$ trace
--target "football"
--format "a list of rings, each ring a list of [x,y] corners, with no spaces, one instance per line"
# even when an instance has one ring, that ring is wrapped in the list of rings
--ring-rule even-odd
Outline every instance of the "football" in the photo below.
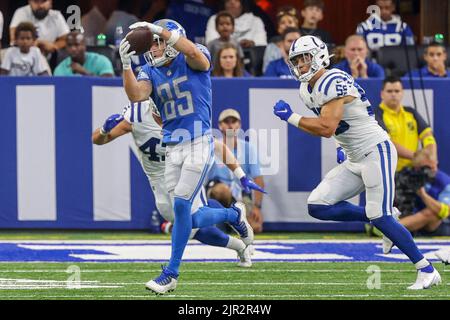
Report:
[[[151,47],[153,42],[153,35],[151,31],[147,28],[143,27],[139,27],[131,31],[126,37],[128,41],[130,44],[130,52],[132,51],[136,51],[136,55],[140,55],[150,50]]]

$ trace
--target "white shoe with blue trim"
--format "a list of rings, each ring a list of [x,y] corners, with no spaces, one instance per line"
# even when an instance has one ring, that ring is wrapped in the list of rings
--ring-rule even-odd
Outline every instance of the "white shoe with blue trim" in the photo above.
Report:
[[[238,221],[235,223],[230,223],[230,225],[235,232],[238,233],[241,239],[244,243],[247,246],[253,243],[254,238],[254,234],[253,230],[251,226],[248,222],[246,215],[246,211],[245,204],[241,202],[237,202],[231,207],[238,211]]]
[[[174,274],[167,269],[166,267],[162,266],[162,271],[161,275],[154,279],[146,283],[146,289],[151,291],[158,295],[173,292],[176,288],[178,275]]]
[[[419,269],[416,282],[412,285],[407,288],[410,290],[421,290],[430,288],[433,286],[441,284],[442,281],[439,273],[436,269],[431,273],[422,272]]]
[[[238,263],[238,266],[241,267],[245,268],[249,268],[252,266],[251,255],[251,246],[248,246],[242,250],[238,251],[238,256],[240,260]]]

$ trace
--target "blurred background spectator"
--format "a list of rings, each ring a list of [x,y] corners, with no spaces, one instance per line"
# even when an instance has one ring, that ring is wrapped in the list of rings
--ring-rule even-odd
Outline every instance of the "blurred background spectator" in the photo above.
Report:
[[[56,76],[93,76],[112,77],[114,74],[113,66],[110,60],[106,56],[92,52],[87,52],[84,37],[79,31],[72,31],[67,37],[67,44],[66,49],[69,55],[69,56],[60,63],[56,68],[54,74]]]
[[[396,46],[400,45],[406,41],[407,45],[414,45],[414,35],[411,29],[402,19],[399,15],[394,15],[396,8],[395,0],[378,0],[374,3],[380,8],[380,15],[373,14],[365,21],[358,25],[356,33],[364,37],[370,49],[375,51],[384,46]]]
[[[319,28],[318,27],[319,22],[323,20],[324,2],[321,0],[305,0],[301,15],[303,19],[303,22],[301,26],[300,31],[302,35],[310,35],[315,36],[319,38],[324,42],[328,44],[334,43],[331,36],[328,32]]]
[[[242,48],[238,42],[233,38],[231,36],[234,31],[235,23],[234,18],[229,12],[225,11],[220,11],[216,16],[216,29],[220,37],[208,43],[208,48],[212,57],[213,61],[215,61],[217,53],[224,44],[230,43],[236,47],[238,51],[238,55],[240,59],[244,59],[244,54]]]
[[[118,4],[118,0],[105,1],[101,0],[91,0],[91,9],[81,17],[81,22],[86,43],[91,46],[96,44],[96,36],[104,32],[107,22],[110,17],[116,8]]]
[[[246,204],[248,220],[256,233],[262,232],[263,216],[261,212],[261,206],[263,198],[263,194],[259,192],[253,192],[253,195],[244,194],[238,179],[234,175],[219,159],[216,159],[214,164],[209,174],[209,181],[207,194],[209,198],[215,199],[227,208],[235,201],[242,201]],[[238,111],[234,109],[225,109],[219,116],[219,128],[222,134],[223,142],[231,149],[247,176],[253,179],[260,187],[264,188],[264,180],[261,174],[257,152],[255,147],[240,137],[241,127],[241,117]]]
[[[355,78],[384,78],[385,75],[384,70],[381,66],[376,63],[372,62],[368,57],[368,50],[367,45],[363,37],[358,35],[353,35],[348,37],[346,41],[344,51],[345,59],[339,63],[333,66],[350,74]]]
[[[265,50],[263,60],[263,73],[266,71],[267,67],[271,61],[277,60],[281,58],[287,58],[285,51],[283,42],[282,35],[287,28],[299,28],[299,22],[297,10],[291,6],[283,6],[277,10],[276,16],[277,26],[277,35],[271,38]]]
[[[48,64],[38,48],[34,46],[34,42],[36,41],[37,35],[36,29],[32,23],[28,22],[21,22],[15,29],[15,42],[18,46],[11,47],[6,50],[5,56],[1,63],[0,72],[1,75],[19,76],[34,76],[49,75],[48,68]]]
[[[227,11],[235,18],[235,31],[233,36],[240,44],[243,48],[247,48],[255,46],[265,46],[267,43],[267,37],[263,22],[260,18],[249,12],[245,2],[242,0],[223,0],[219,9]],[[216,30],[215,23],[216,15],[214,15],[209,18],[207,25],[205,37],[206,45],[211,41],[220,37]]]
[[[289,50],[293,42],[298,39],[301,35],[299,30],[295,28],[287,28],[283,33],[283,44],[284,56],[276,60],[270,62],[264,74],[265,78],[266,77],[294,78],[291,73],[288,64],[288,60]]]
[[[242,60],[239,57],[237,48],[230,43],[227,43],[222,46],[217,53],[216,58],[213,64],[214,68],[212,72],[212,76],[219,77],[233,78],[234,77],[246,77],[251,76],[244,68]]]
[[[29,0],[28,5],[18,8],[15,12],[9,27],[10,33],[10,42],[13,46],[15,38],[15,30],[20,22],[29,22],[33,23],[37,30],[37,37],[36,44],[44,55],[49,59],[51,54],[60,49],[65,47],[66,41],[66,35],[70,32],[69,27],[60,11],[52,10],[53,0]]]
[[[106,37],[106,43],[113,45],[118,46],[123,38],[130,30],[128,27],[132,24],[140,20],[134,15],[129,13],[132,6],[132,2],[128,0],[119,0],[117,4],[117,9],[112,12],[102,32]],[[108,1],[110,4],[111,6],[111,1]]]
[[[418,77],[420,76],[430,78],[442,78],[449,77],[449,70],[446,65],[447,55],[447,51],[445,46],[441,43],[433,42],[427,46],[424,52],[423,57],[427,65],[420,69],[411,71],[404,76],[407,77]]]

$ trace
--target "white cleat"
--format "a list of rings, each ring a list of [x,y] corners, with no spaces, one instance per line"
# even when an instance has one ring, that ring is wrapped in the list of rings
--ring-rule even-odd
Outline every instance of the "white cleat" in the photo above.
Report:
[[[245,268],[249,268],[252,266],[251,255],[251,251],[250,246],[248,246],[242,250],[238,251],[237,250],[238,256],[238,258],[241,260],[238,262],[238,266],[241,267]]]
[[[382,243],[383,253],[383,254],[389,254],[391,252],[394,245],[392,241],[387,237],[383,235]],[[395,207],[393,207],[393,210],[392,215],[394,218],[394,219],[398,221],[401,214],[401,212]]]
[[[433,286],[441,284],[442,281],[439,273],[435,268],[432,273],[428,273],[420,271],[418,271],[417,279],[415,283],[407,288],[407,289],[412,290],[421,290],[430,288]]]
[[[177,276],[168,271],[166,268],[163,268],[161,275],[154,279],[147,282],[145,286],[147,290],[149,290],[153,292],[157,295],[159,295],[172,292],[176,289],[177,281]]]
[[[254,238],[254,234],[253,230],[251,226],[248,222],[246,215],[246,211],[245,204],[241,202],[237,202],[232,206],[239,210],[239,217],[237,222],[229,225],[234,229],[234,231],[238,233],[241,239],[244,243],[247,246],[253,243]]]

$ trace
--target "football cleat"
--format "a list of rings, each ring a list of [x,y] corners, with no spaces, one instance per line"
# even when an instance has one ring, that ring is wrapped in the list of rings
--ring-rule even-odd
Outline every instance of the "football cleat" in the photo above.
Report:
[[[434,269],[433,272],[429,273],[424,272],[419,270],[417,275],[417,279],[415,283],[407,288],[410,290],[421,290],[430,288],[433,286],[441,284],[442,280],[440,275],[436,269]]]
[[[449,265],[450,263],[450,250],[440,250],[436,252],[435,253],[436,257],[442,261],[445,265]]]
[[[239,267],[248,268],[252,266],[251,255],[251,246],[247,246],[247,247],[239,251],[237,251],[238,255],[238,258],[241,260],[237,263]]]
[[[388,254],[391,252],[394,245],[392,241],[387,237],[383,235],[382,246],[383,250],[383,254]],[[399,216],[400,218],[401,212],[395,207],[393,207],[393,209],[392,216],[393,216],[395,220],[399,221]]]
[[[234,208],[238,213],[238,219],[236,223],[230,223],[230,225],[235,232],[238,233],[241,239],[244,243],[247,246],[251,244],[253,242],[254,238],[254,234],[253,230],[251,226],[247,221],[245,204],[241,202],[237,202],[230,208]]]
[[[151,291],[158,295],[169,293],[175,290],[177,283],[177,277],[179,276],[169,271],[166,267],[162,266],[162,271],[161,275],[154,279],[146,283],[146,289]]]

